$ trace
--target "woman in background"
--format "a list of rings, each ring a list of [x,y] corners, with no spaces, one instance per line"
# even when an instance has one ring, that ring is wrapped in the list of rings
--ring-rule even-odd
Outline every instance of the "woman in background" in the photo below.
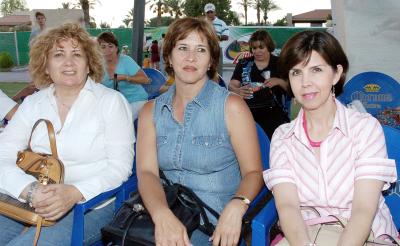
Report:
[[[236,66],[229,85],[229,90],[236,93],[244,98],[252,113],[255,120],[264,130],[270,139],[273,133],[278,126],[289,121],[288,115],[284,108],[285,98],[287,97],[288,83],[280,78],[278,74],[277,65],[278,58],[271,53],[275,48],[275,44],[266,30],[258,30],[251,35],[249,42],[250,50],[253,55],[252,57],[240,59]]]
[[[126,55],[120,54],[119,50],[118,41],[114,34],[111,32],[103,32],[97,37],[97,41],[100,46],[102,52],[105,59],[105,68],[102,83],[109,88],[114,88],[114,77],[116,74],[117,88],[126,98],[130,104],[134,121],[137,117],[139,112],[142,107],[147,101],[148,95],[144,88],[140,85],[147,84],[150,82],[147,76],[134,60],[130,57]]]

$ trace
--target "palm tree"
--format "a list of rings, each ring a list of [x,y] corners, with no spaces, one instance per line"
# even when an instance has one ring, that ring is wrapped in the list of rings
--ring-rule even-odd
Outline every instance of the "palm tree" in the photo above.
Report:
[[[72,6],[72,3],[68,2],[62,2],[62,9],[71,9],[76,8]]]
[[[263,17],[265,26],[267,23],[268,16],[268,12],[273,11],[271,10],[276,10],[280,9],[279,6],[276,5],[273,0],[261,0],[261,10],[262,10],[264,14]]]
[[[128,13],[126,16],[126,18],[122,20],[126,27],[129,27],[132,22],[133,24],[134,16],[134,8],[132,8]]]
[[[150,5],[150,9],[153,9],[153,13],[157,13],[157,26],[160,26],[161,24],[161,17],[163,13],[167,13],[169,12],[169,8],[168,6],[165,2],[165,0],[152,0],[153,4]]]
[[[242,0],[243,1],[239,2],[239,5],[243,6],[244,11],[245,25],[247,25],[247,20],[248,14],[247,16],[248,7],[251,6],[252,6],[253,2],[253,0]]]
[[[96,2],[97,2],[100,4],[101,4],[99,0],[78,0],[78,3],[75,4],[75,6],[82,9],[83,10],[85,25],[88,28],[90,25],[90,16],[89,9],[93,9]]]
[[[256,9],[257,13],[257,24],[260,25],[260,20],[261,4],[261,0],[255,0],[255,2],[253,2],[251,6],[255,9]]]
[[[184,14],[182,12],[181,10],[183,9],[183,1],[181,0],[165,0],[165,4],[168,6],[171,17],[175,14],[175,17],[173,18],[177,19]]]

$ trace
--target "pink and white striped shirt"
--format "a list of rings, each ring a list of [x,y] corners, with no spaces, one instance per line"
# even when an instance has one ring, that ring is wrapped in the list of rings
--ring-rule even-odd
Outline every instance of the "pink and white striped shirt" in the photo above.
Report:
[[[379,122],[369,114],[361,113],[347,108],[336,100],[337,109],[332,129],[325,140],[321,143],[319,159],[314,155],[314,151],[309,142],[302,125],[303,109],[299,112],[298,117],[290,123],[282,125],[276,130],[271,141],[270,158],[270,169],[264,171],[264,180],[270,191],[274,185],[281,183],[292,183],[296,185],[301,206],[311,206],[317,209],[321,216],[337,215],[349,219],[351,212],[355,181],[362,179],[377,179],[385,182],[383,190],[388,189],[391,182],[395,182],[397,178],[395,160],[388,159],[383,131]],[[372,230],[377,237],[383,234],[388,234],[397,238],[398,233],[392,220],[390,212],[381,195],[377,212],[372,225]],[[307,220],[316,218],[315,214],[302,211],[303,218]]]

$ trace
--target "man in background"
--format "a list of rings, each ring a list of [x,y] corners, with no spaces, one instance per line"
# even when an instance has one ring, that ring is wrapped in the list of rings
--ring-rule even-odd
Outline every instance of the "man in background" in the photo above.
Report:
[[[220,41],[224,41],[229,39],[229,30],[225,22],[217,17],[216,14],[216,10],[215,5],[211,3],[207,3],[204,8],[204,11],[208,20],[212,22],[215,30],[217,34]]]
[[[37,27],[33,29],[32,29],[29,40],[29,46],[31,47],[33,42],[38,35],[45,29],[46,25],[46,19],[45,15],[41,12],[40,13],[39,11],[35,13],[35,17],[37,25]]]

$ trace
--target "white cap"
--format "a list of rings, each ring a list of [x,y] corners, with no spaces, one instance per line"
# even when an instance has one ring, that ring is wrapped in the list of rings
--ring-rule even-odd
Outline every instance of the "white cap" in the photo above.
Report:
[[[209,11],[211,11],[215,12],[215,5],[211,3],[207,3],[204,8],[204,12],[207,13]]]

